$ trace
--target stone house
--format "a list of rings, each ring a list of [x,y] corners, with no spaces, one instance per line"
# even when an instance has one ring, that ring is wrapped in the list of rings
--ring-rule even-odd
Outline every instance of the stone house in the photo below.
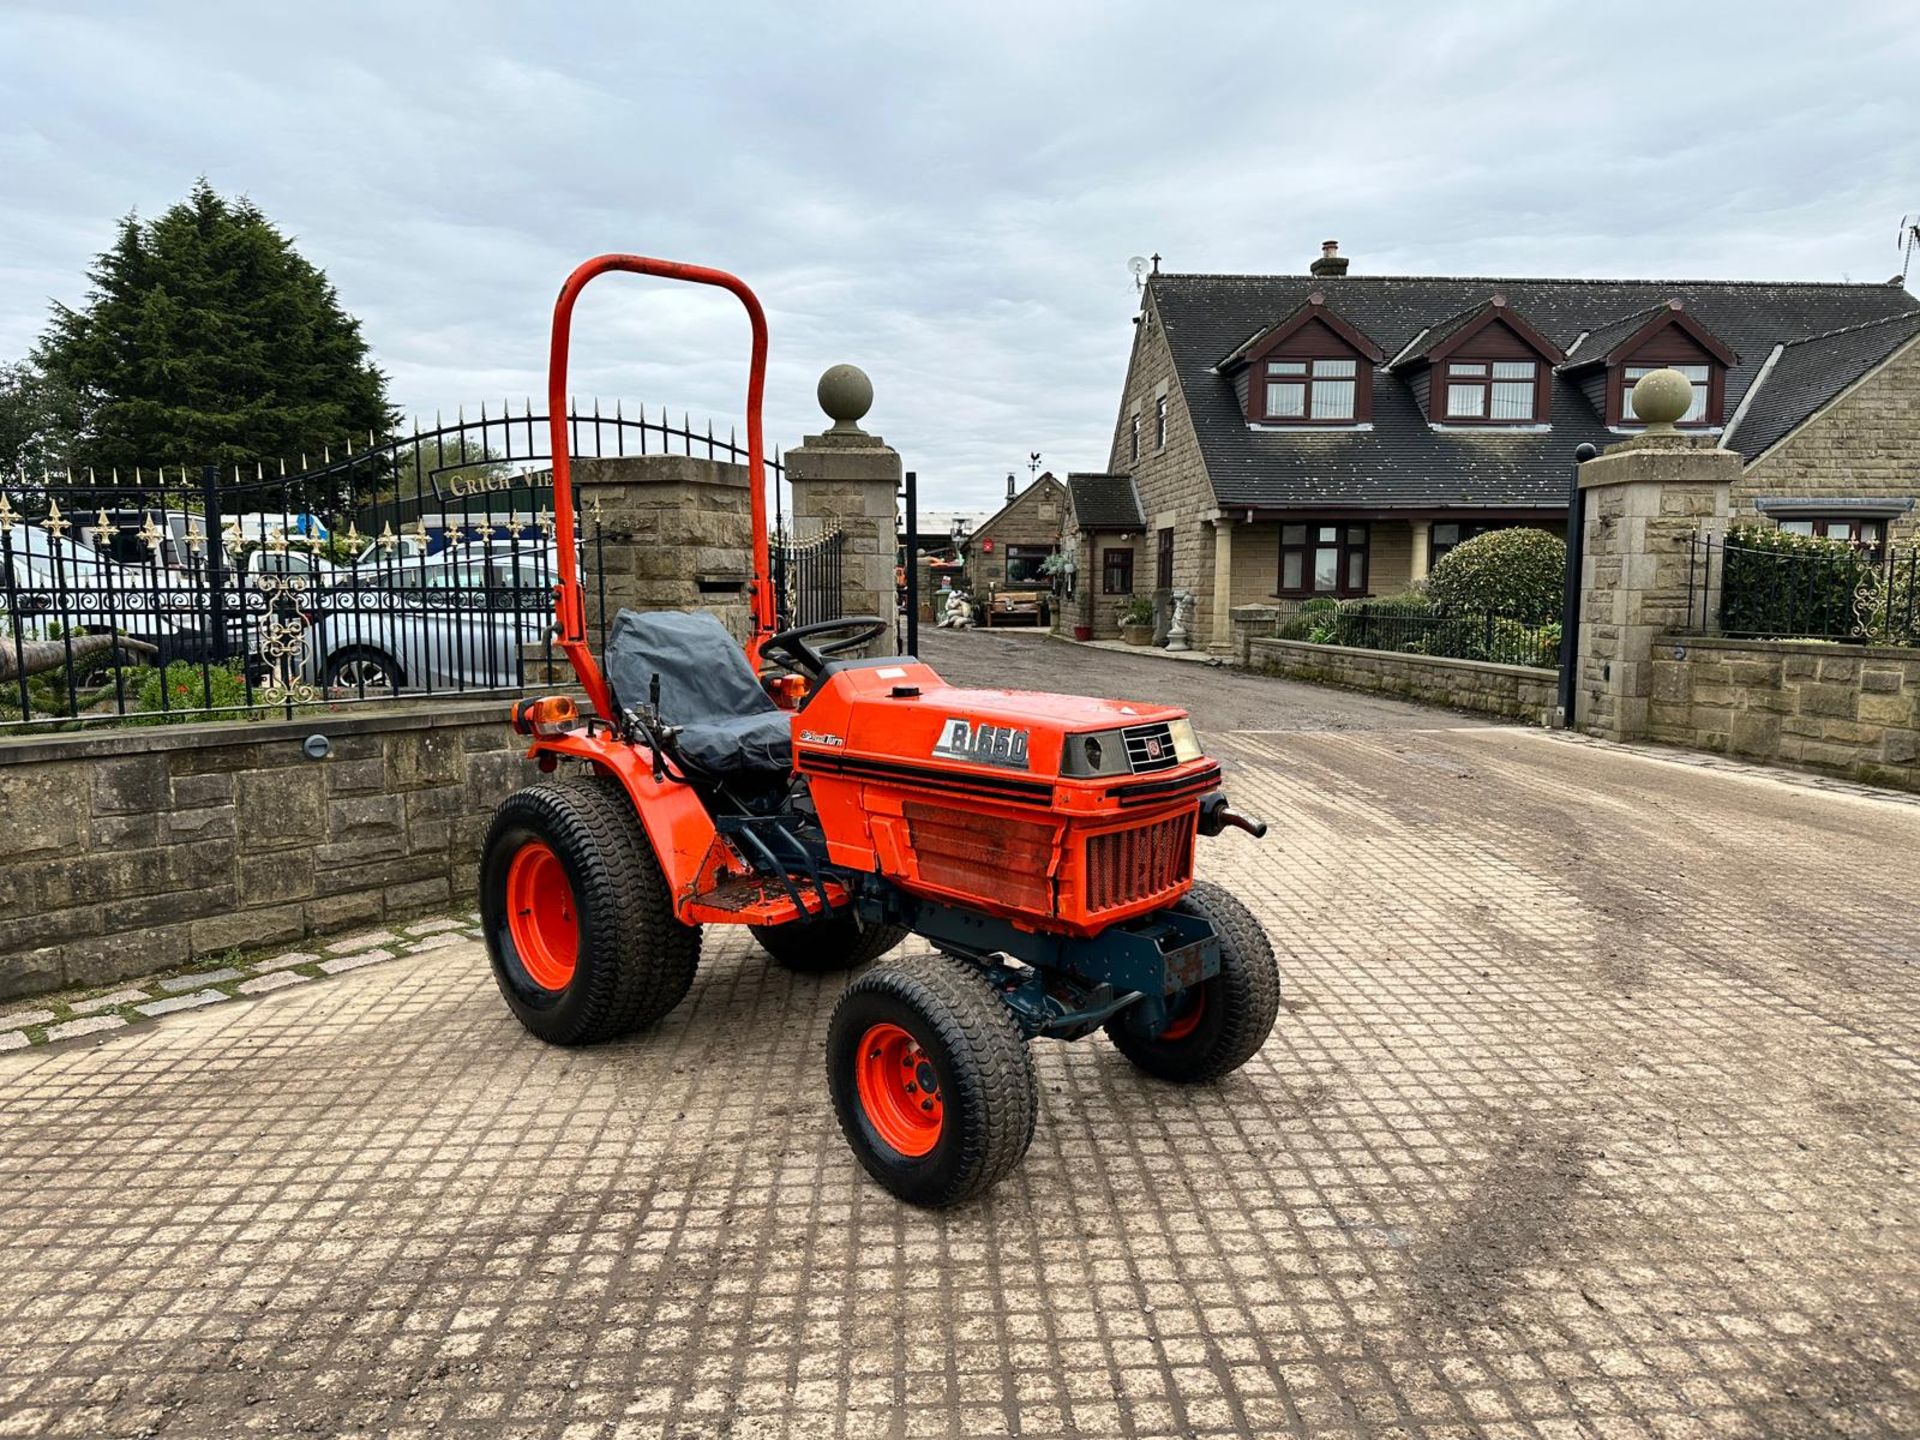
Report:
[[[1860,284],[1354,276],[1331,241],[1303,275],[1151,275],[1144,288],[1107,471],[1131,479],[1157,588],[1194,592],[1193,636],[1217,650],[1230,649],[1233,606],[1398,593],[1422,579],[1451,547],[1487,529],[1530,524],[1563,534],[1571,454],[1584,441],[1603,447],[1640,430],[1631,411],[1632,383],[1649,368],[1675,366],[1695,382],[1696,400],[1683,425],[1742,457],[1734,514],[1878,548],[1913,535],[1920,482],[1920,303],[1900,283]]]
[[[1051,472],[1042,472],[1026,489],[1017,491],[1010,475],[1006,503],[972,530],[959,544],[969,585],[975,594],[1004,590],[1048,590],[1053,579],[1041,571],[1046,559],[1058,551],[1065,512],[1066,488]]]
[[[1145,522],[1132,478],[1128,475],[1070,473],[1067,478],[1067,511],[1061,550],[1072,559],[1071,592],[1055,615],[1056,629],[1087,626],[1095,639],[1115,638],[1120,634],[1119,611],[1137,596],[1152,596],[1171,581],[1151,568],[1171,555],[1154,556],[1145,543]]]

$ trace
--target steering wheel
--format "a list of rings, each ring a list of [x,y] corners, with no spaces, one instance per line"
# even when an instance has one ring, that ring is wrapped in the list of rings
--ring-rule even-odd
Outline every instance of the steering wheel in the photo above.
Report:
[[[768,637],[762,644],[762,653],[775,655],[816,680],[821,676],[831,658],[863,647],[891,630],[894,622],[875,616],[853,616],[820,621],[789,628]],[[813,637],[842,631],[847,632],[836,639],[816,646],[807,642]]]

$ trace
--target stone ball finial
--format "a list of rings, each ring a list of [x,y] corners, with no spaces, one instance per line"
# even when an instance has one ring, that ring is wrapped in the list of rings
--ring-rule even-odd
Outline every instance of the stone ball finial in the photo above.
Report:
[[[1693,385],[1687,377],[1670,368],[1652,370],[1635,382],[1632,393],[1634,416],[1647,423],[1647,433],[1673,433],[1675,423],[1686,414],[1693,401]]]
[[[817,388],[817,399],[824,413],[835,422],[833,428],[837,430],[859,430],[858,421],[868,413],[873,401],[873,389],[869,377],[856,366],[843,363],[831,366],[821,375]]]

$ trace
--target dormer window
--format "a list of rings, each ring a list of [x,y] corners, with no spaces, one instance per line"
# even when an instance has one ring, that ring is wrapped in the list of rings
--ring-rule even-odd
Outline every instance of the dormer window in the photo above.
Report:
[[[1639,379],[1656,369],[1673,369],[1687,378],[1692,384],[1692,401],[1686,413],[1675,424],[1680,425],[1706,425],[1712,410],[1714,367],[1710,364],[1673,363],[1665,365],[1642,364],[1621,366],[1620,420],[1624,424],[1644,424],[1633,410],[1633,388]]]
[[[1445,419],[1452,421],[1528,422],[1535,419],[1540,363],[1532,360],[1500,360],[1466,361],[1454,360],[1447,363]]]
[[[1356,418],[1356,394],[1358,363],[1354,358],[1273,359],[1264,362],[1266,375],[1264,419],[1274,421],[1350,422]]]
[[[1551,408],[1551,367],[1563,358],[1563,352],[1496,293],[1477,305],[1421,331],[1390,363],[1389,370],[1406,376],[1430,423],[1436,426],[1532,426],[1547,423]]]
[[[1671,368],[1685,376],[1693,387],[1690,407],[1678,424],[1701,429],[1722,424],[1726,373],[1739,357],[1674,298],[1650,309],[1609,321],[1582,335],[1559,369],[1578,385],[1610,426],[1629,427],[1644,424],[1633,411],[1632,392],[1635,382],[1654,369]]]
[[[1215,371],[1233,380],[1249,424],[1305,427],[1363,425],[1371,421],[1373,369],[1384,357],[1372,340],[1335,314],[1322,293],[1315,292],[1291,316],[1249,337],[1215,366]]]

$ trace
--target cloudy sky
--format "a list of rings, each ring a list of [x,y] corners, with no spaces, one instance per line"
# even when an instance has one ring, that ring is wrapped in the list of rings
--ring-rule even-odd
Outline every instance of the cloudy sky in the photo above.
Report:
[[[0,3],[0,360],[25,354],[52,299],[80,301],[83,268],[127,210],[157,213],[204,173],[221,192],[247,192],[332,276],[410,414],[540,392],[550,300],[571,265],[600,250],[631,250],[732,268],[760,291],[773,327],[768,433],[785,444],[820,425],[812,385],[822,367],[846,359],[869,370],[878,395],[870,421],[919,469],[928,504],[990,504],[1033,449],[1058,472],[1105,464],[1135,307],[1127,257],[1159,251],[1170,271],[1297,271],[1333,236],[1361,273],[1884,279],[1898,269],[1896,221],[1920,207],[1920,8],[1907,3],[1572,5],[1523,0],[1460,3],[975,3],[433,4]],[[726,297],[612,278],[584,303],[576,331],[576,391],[731,419],[740,407],[746,328]]]

